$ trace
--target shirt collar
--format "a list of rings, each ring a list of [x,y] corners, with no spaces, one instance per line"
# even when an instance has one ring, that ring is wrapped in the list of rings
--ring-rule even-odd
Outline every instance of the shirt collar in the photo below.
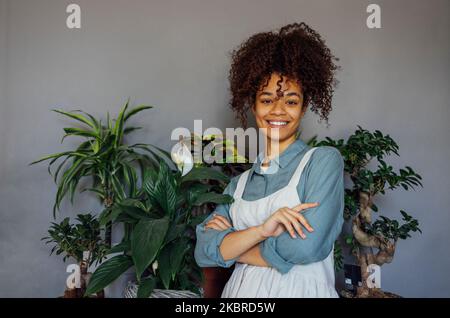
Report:
[[[270,174],[276,168],[284,168],[295,158],[307,147],[307,144],[303,142],[299,137],[294,142],[289,145],[281,154],[275,157],[270,161],[270,165],[268,169],[264,171],[261,167],[261,163],[264,158],[264,151],[260,152],[251,169],[251,176],[255,172],[259,174]]]

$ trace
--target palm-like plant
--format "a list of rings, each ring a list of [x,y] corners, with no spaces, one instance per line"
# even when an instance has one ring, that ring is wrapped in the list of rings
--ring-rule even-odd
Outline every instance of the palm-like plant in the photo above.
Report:
[[[93,191],[102,201],[107,213],[110,213],[114,203],[136,195],[136,181],[138,177],[138,173],[142,166],[149,164],[153,165],[157,164],[156,157],[165,157],[170,160],[168,153],[154,146],[147,144],[140,144],[126,145],[123,140],[124,136],[141,127],[127,126],[127,122],[131,117],[144,110],[152,108],[152,106],[141,105],[130,109],[128,100],[116,119],[111,119],[108,114],[105,123],[80,110],[68,112],[60,110],[53,110],[56,112],[72,119],[83,126],[63,128],[65,133],[61,141],[70,136],[80,137],[85,139],[76,149],[49,155],[31,163],[35,164],[44,161],[49,161],[48,170],[57,184],[57,190],[53,212],[54,218],[64,197],[68,196],[73,204],[75,192],[79,189],[80,181],[84,178],[90,178],[93,185],[80,191]],[[110,230],[108,230],[107,239],[110,243]],[[52,172],[52,167],[58,163],[56,169]]]
[[[207,215],[193,216],[192,210],[196,207],[211,203],[218,204],[232,202],[231,196],[221,194],[223,188],[223,184],[229,181],[227,176],[216,170],[206,167],[195,167],[187,174],[183,176],[176,170],[171,170],[165,162],[160,160],[158,168],[144,168],[142,186],[136,191],[135,196],[114,203],[111,213],[103,213],[100,218],[102,223],[111,222],[116,223],[120,222],[124,223],[127,230],[121,243],[112,248],[111,253],[120,253],[100,265],[93,275],[87,290],[86,294],[96,293],[115,280],[130,267],[134,266],[137,281],[139,285],[138,297],[148,297],[155,288],[190,290],[200,294],[199,287],[202,280],[202,274],[192,255],[195,245],[195,228]],[[216,185],[209,184],[210,179],[220,183]]]

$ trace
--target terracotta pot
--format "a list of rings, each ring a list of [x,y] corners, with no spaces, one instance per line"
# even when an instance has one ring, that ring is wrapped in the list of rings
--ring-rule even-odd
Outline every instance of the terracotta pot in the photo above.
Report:
[[[229,268],[213,267],[206,267],[202,268],[205,279],[203,287],[204,291],[204,298],[220,298],[222,292],[224,287],[231,275],[233,271],[234,267]]]
[[[76,288],[72,289],[66,289],[62,298],[82,298],[84,295],[84,291],[86,290],[79,288]],[[104,292],[103,290],[93,295],[89,296],[89,298],[104,298]]]

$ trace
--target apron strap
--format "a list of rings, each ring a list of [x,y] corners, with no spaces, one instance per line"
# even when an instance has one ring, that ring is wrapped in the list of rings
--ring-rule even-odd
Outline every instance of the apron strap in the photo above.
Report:
[[[312,148],[306,152],[295,171],[289,182],[288,186],[296,187],[300,181],[301,175],[312,154],[317,148],[318,147],[314,147]]]
[[[241,175],[239,178],[236,189],[233,196],[235,200],[236,199],[240,199],[242,197],[247,181],[250,171],[251,170],[248,170],[241,174]]]

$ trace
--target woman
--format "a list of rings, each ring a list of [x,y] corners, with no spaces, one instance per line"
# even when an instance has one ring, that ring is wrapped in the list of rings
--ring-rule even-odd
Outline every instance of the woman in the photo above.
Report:
[[[344,194],[343,173],[344,165],[342,157],[336,148],[325,146],[311,148],[295,136],[309,104],[312,110],[328,121],[334,84],[334,73],[337,67],[332,60],[336,60],[319,35],[304,23],[286,25],[277,33],[260,33],[251,37],[233,52],[230,76],[232,98],[231,106],[246,127],[247,123],[246,113],[250,108],[258,127],[265,131],[266,147],[259,155],[251,169],[232,179],[224,192],[235,197],[232,205],[219,205],[214,212],[197,227],[196,262],[203,267],[228,267],[235,265],[234,270],[222,293],[222,297],[338,297],[334,285],[333,245],[341,230],[343,222]],[[272,142],[278,142],[278,147],[271,147]]]

